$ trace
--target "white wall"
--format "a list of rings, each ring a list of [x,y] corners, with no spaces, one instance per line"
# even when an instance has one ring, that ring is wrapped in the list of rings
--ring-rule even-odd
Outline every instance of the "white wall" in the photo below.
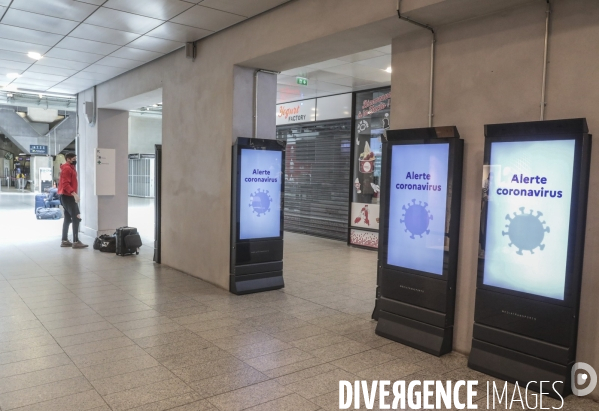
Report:
[[[155,154],[155,144],[162,144],[162,117],[154,115],[141,115],[132,113],[129,115],[128,138],[129,143],[128,154]]]

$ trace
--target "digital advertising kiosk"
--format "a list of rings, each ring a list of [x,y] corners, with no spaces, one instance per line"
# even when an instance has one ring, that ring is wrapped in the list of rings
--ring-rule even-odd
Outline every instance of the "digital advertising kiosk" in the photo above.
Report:
[[[235,294],[244,294],[283,288],[283,204],[285,153],[285,143],[274,140],[243,138],[238,138],[232,149],[232,177],[230,291]]]
[[[554,394],[552,384],[562,397],[571,393],[571,371],[575,360],[586,219],[587,198],[590,164],[591,140],[585,119],[565,120],[489,125],[485,127],[484,173],[482,183],[482,205],[473,345],[469,359],[469,367],[493,376],[523,385],[531,383],[530,388]],[[550,381],[541,387],[539,381]]]
[[[452,346],[460,217],[463,153],[463,141],[455,127],[437,127],[431,128],[400,130],[391,130],[387,132],[388,141],[383,143],[383,160],[381,211],[381,243],[379,247],[378,262],[379,267],[377,313],[378,321],[376,334],[438,356],[451,352]]]

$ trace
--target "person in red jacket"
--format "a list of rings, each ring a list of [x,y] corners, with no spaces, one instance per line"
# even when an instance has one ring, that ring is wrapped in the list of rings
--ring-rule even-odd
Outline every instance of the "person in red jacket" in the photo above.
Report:
[[[66,162],[61,166],[61,170],[58,188],[58,194],[65,213],[63,226],[61,247],[71,247],[75,249],[87,248],[89,246],[79,241],[78,235],[81,218],[79,207],[78,185],[76,166],[76,154],[69,153],[65,156]],[[73,229],[73,242],[68,241],[68,233],[71,222]]]

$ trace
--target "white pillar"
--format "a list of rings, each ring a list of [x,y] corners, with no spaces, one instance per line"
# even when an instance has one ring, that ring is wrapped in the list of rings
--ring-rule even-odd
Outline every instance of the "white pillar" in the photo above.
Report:
[[[94,237],[103,234],[113,234],[116,228],[127,225],[128,219],[128,122],[129,112],[120,110],[98,109],[95,126],[89,124],[83,111],[83,102],[93,100],[93,91],[80,92],[79,123],[79,148],[78,159],[79,191],[81,199],[80,207],[82,215],[81,231],[85,234]],[[116,155],[115,159],[116,177],[115,186],[116,190],[114,196],[95,196],[95,152],[96,148],[115,149]]]

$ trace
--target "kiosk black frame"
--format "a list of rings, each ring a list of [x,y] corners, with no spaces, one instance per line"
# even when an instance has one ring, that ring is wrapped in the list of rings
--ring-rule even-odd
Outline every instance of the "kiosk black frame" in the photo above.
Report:
[[[279,289],[284,287],[283,272],[283,243],[284,221],[283,210],[286,142],[264,139],[239,137],[232,148],[232,180],[231,203],[231,230],[230,269],[230,292],[238,295]],[[253,239],[240,239],[240,210],[241,168],[242,150],[258,150],[277,151],[281,152],[281,174],[279,179],[281,184],[280,209],[280,234],[276,237]]]
[[[530,388],[539,391],[541,387],[534,381],[549,381],[556,384],[557,391],[563,396],[571,394],[571,370],[575,360],[583,257],[584,248],[591,147],[591,137],[588,133],[586,119],[561,120],[489,125],[485,126],[485,143],[484,164],[490,166],[492,142],[575,140],[575,150],[569,232],[567,250],[566,275],[564,301],[507,289],[484,285],[484,254],[486,239],[486,231],[480,233],[481,254],[479,254],[473,342],[468,367],[508,381],[526,385],[531,381]],[[481,212],[481,227],[487,227],[487,215]],[[556,395],[553,390],[549,390],[552,395]]]
[[[377,302],[373,317],[378,319],[376,334],[438,356],[451,352],[452,348],[460,221],[463,157],[464,142],[460,137],[456,127],[442,127],[387,131],[387,141],[383,143],[381,206],[381,241],[378,253],[378,275]],[[389,215],[391,163],[391,152],[395,145],[449,144],[446,210],[446,244],[444,253],[442,275],[433,274],[387,264],[387,250],[389,238]]]

